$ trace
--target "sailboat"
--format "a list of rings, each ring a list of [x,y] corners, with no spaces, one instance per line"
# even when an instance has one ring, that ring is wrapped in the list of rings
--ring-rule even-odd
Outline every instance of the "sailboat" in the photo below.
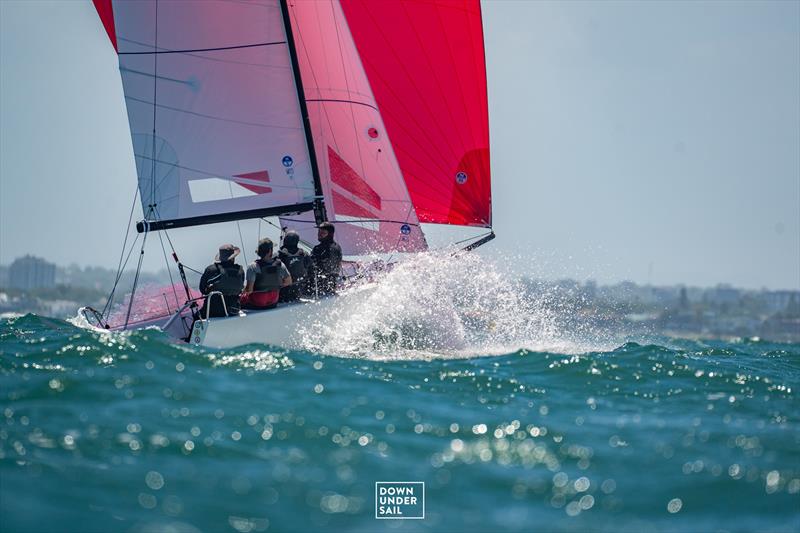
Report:
[[[280,228],[297,230],[304,242],[313,242],[318,224],[329,220],[346,257],[423,252],[429,247],[421,224],[450,224],[481,230],[464,249],[473,249],[493,239],[486,72],[480,4],[478,0],[205,0],[201,2],[177,0],[92,0],[117,56],[131,132],[143,219],[135,223],[141,242],[139,270],[148,235],[193,226],[278,216]],[[356,284],[333,297],[307,298],[267,310],[243,311],[237,317],[209,318],[203,303],[189,288],[183,264],[172,249],[186,297],[183,304],[165,316],[138,319],[130,314],[137,293],[135,280],[123,322],[109,324],[110,305],[102,311],[83,308],[85,317],[106,330],[158,326],[174,337],[195,344],[224,347],[256,342],[287,346],[298,346],[298,325],[326,317],[334,304],[346,308],[371,295],[370,283]]]

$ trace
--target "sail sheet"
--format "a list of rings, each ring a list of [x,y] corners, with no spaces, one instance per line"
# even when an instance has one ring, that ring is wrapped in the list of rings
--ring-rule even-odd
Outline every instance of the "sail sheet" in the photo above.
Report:
[[[419,218],[421,222],[491,227],[491,197],[487,90],[483,35],[479,0],[341,0],[341,4],[391,141]]]
[[[394,251],[411,252],[427,249],[426,242],[383,121],[338,0],[324,0],[312,2],[289,2],[293,34],[310,120],[328,217],[336,226],[336,238],[347,256]],[[297,230],[305,241],[316,241],[316,230],[312,215],[282,218],[282,226]]]
[[[315,193],[311,161],[282,13],[279,0],[228,1],[224,0],[183,1],[144,0],[126,1],[95,0],[95,6],[117,51],[134,150],[143,211],[147,220],[168,221],[164,227],[196,224],[309,210]]]

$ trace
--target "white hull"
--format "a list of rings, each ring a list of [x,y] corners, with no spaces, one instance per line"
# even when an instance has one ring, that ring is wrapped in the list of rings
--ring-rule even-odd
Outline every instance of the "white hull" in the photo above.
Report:
[[[315,300],[301,300],[296,302],[280,304],[274,308],[266,310],[243,310],[239,316],[216,318],[195,321],[190,340],[191,344],[220,348],[228,348],[252,343],[267,344],[289,348],[303,348],[303,331],[317,323],[327,323],[334,319],[332,312],[335,308],[346,308],[366,299],[375,290],[373,285],[365,285],[350,289],[342,294]]]

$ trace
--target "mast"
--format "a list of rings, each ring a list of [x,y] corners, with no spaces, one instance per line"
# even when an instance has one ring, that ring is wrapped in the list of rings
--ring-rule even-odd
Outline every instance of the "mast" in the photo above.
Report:
[[[315,196],[313,209],[316,224],[318,225],[328,220],[324,201],[323,192],[308,110],[302,80],[292,28],[288,4],[288,0],[280,0],[281,9],[295,82],[309,153],[315,191]]]

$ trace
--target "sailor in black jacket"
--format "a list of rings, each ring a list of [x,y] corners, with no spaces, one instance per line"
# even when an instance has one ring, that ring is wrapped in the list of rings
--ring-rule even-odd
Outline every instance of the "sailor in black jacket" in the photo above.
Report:
[[[244,273],[242,266],[235,263],[235,258],[240,252],[239,248],[229,244],[220,246],[215,262],[207,267],[201,277],[199,288],[202,294],[206,295],[215,291],[221,292],[224,298],[225,306],[220,298],[216,295],[204,303],[203,310],[203,316],[205,316],[206,305],[210,306],[209,317],[224,317],[226,308],[228,316],[239,314],[240,304],[239,298],[243,287]]]
[[[319,244],[314,247],[311,253],[312,265],[311,275],[309,279],[308,289],[311,295],[325,295],[334,293],[340,273],[342,258],[342,249],[334,240],[335,226],[329,222],[325,222],[319,225],[318,232]]]
[[[311,265],[311,259],[309,255],[306,251],[299,247],[299,236],[295,231],[289,230],[284,234],[283,241],[283,245],[279,251],[279,258],[286,267],[291,275],[292,285],[280,288],[280,301],[284,302],[291,301],[298,299],[305,284]]]

